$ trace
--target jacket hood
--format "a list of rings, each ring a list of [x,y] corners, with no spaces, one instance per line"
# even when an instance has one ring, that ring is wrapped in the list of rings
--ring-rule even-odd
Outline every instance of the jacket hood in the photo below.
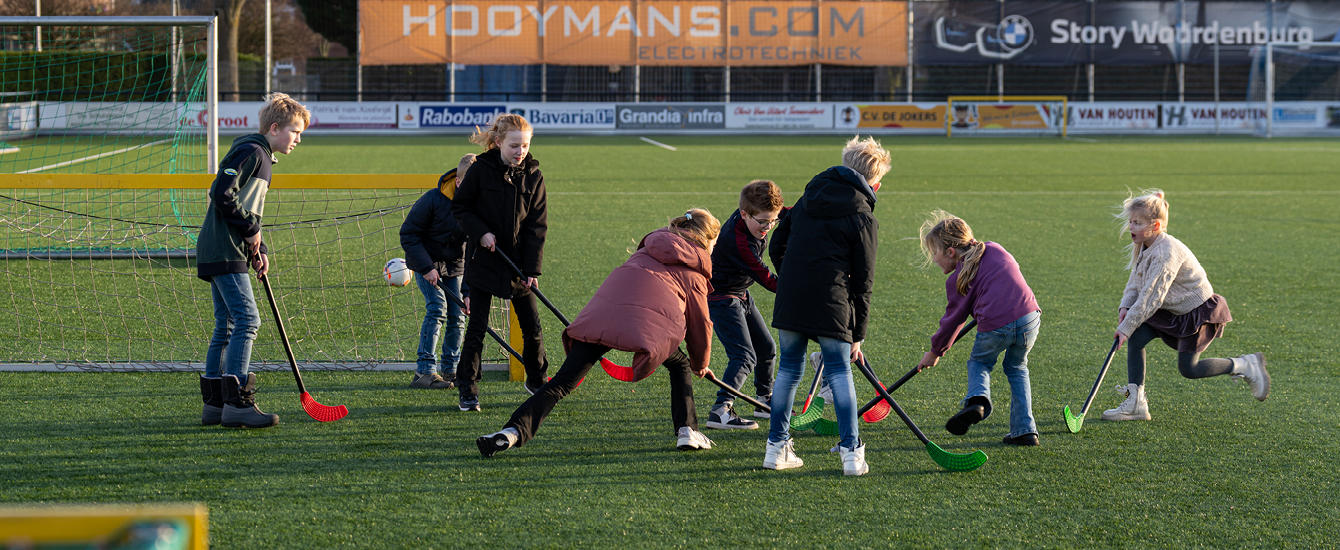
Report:
[[[834,166],[815,176],[806,187],[803,194],[803,207],[808,214],[815,218],[839,218],[862,212],[872,212],[876,201],[875,193],[863,176],[851,169],[844,166]]]
[[[494,147],[483,153],[477,155],[476,162],[486,162],[491,166],[499,170],[506,170],[512,167],[502,160],[500,148]],[[538,170],[539,161],[532,156],[529,152],[522,161],[522,165],[528,174]]]
[[[270,145],[264,134],[258,133],[254,133],[244,135],[234,139],[232,147],[234,150],[240,145],[244,143],[253,143],[259,145],[271,159],[272,163],[277,163],[277,159],[273,153]]]
[[[639,245],[639,249],[644,249],[654,259],[665,265],[683,265],[701,274],[710,279],[712,270],[710,256],[707,250],[702,248],[667,228],[661,228],[647,235]]]
[[[449,199],[454,199],[457,183],[457,168],[452,168],[440,177],[438,183],[438,191],[444,196]]]

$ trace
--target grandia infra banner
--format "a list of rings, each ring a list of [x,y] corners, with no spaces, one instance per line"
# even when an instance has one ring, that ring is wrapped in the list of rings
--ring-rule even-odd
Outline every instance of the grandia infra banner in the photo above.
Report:
[[[471,0],[450,3],[430,0],[363,0],[359,1],[361,38],[360,62],[365,65],[410,64],[510,64],[721,66],[761,66],[823,64],[871,66],[907,65],[907,1],[795,0],[696,1],[688,0]]]

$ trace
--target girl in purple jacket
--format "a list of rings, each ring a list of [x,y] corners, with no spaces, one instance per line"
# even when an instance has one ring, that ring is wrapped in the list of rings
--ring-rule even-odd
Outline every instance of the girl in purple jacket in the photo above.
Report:
[[[977,336],[967,365],[969,387],[960,411],[947,421],[946,430],[955,435],[965,435],[970,426],[988,417],[992,409],[990,394],[990,373],[1000,354],[1004,352],[1003,368],[1011,389],[1010,432],[1002,441],[1007,445],[1038,445],[1039,441],[1031,406],[1031,391],[1027,366],[1027,356],[1035,342],[1040,325],[1040,309],[1014,258],[999,243],[975,241],[971,228],[963,220],[943,211],[931,212],[921,229],[921,248],[929,263],[937,264],[949,276],[946,282],[947,307],[938,330],[931,339],[931,350],[925,353],[917,368],[922,369],[934,366],[950,347],[970,314],[977,322]]]

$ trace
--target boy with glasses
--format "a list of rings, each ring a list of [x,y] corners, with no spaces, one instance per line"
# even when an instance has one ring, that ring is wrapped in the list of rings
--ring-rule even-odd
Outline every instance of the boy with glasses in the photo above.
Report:
[[[778,279],[762,261],[767,233],[774,228],[786,212],[780,190],[773,181],[755,180],[742,189],[738,209],[722,224],[719,243],[712,253],[712,292],[707,296],[709,313],[717,336],[726,352],[729,362],[721,380],[739,390],[752,372],[755,376],[755,387],[759,402],[768,403],[771,398],[777,346],[766,323],[747,289],[756,282],[771,292],[776,292]],[[720,389],[706,424],[709,429],[757,429],[756,421],[739,417],[733,410],[734,395]],[[755,417],[768,418],[768,412],[754,411]]]

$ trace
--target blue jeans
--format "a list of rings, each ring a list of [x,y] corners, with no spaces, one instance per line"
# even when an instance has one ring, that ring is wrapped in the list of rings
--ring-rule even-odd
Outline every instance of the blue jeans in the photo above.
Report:
[[[769,442],[780,442],[790,439],[789,432],[790,421],[795,393],[804,374],[808,337],[800,333],[786,330],[779,330],[780,356],[776,384],[770,405],[771,411]],[[859,445],[856,398],[850,363],[851,343],[827,337],[817,337],[824,362],[824,378],[832,390],[839,429],[841,446],[851,448]]]
[[[446,335],[442,342],[442,351],[440,361],[440,373],[447,375],[454,375],[459,358],[464,337],[465,316],[462,308],[445,293],[450,292],[460,299],[461,276],[440,278],[437,286],[431,285],[420,273],[415,273],[414,277],[426,300],[426,313],[421,327],[420,338],[417,354],[417,374],[424,375],[438,372],[438,359],[435,353],[442,325],[446,323]]]
[[[1040,327],[1040,312],[1032,312],[998,329],[988,332],[978,332],[967,366],[968,374],[968,391],[963,403],[973,396],[983,396],[990,400],[990,373],[1002,351],[1004,355],[1002,366],[1009,383],[1011,391],[1010,424],[1010,437],[1017,437],[1027,434],[1036,434],[1037,430],[1031,407],[1031,389],[1027,364],[1027,356],[1034,344]]]
[[[755,395],[768,396],[772,394],[774,368],[776,362],[777,346],[764,319],[748,292],[744,301],[734,298],[708,301],[709,313],[715,332],[730,361],[720,380],[733,388],[741,389],[752,371],[755,375]],[[714,407],[734,401],[734,395],[719,389]]]
[[[243,379],[247,376],[252,349],[261,321],[248,273],[232,273],[212,276],[210,282],[216,323],[205,359],[205,377],[214,378],[227,374]]]

